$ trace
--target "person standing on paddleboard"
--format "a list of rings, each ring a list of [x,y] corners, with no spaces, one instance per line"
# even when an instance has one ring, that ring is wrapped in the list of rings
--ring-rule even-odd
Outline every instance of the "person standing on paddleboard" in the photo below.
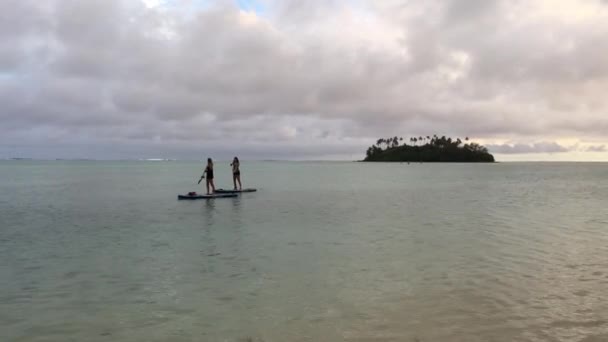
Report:
[[[238,183],[238,190],[242,190],[242,188],[240,176],[240,164],[239,159],[235,156],[232,163],[230,164],[232,167],[233,180],[234,186],[234,190],[237,190],[237,181]]]
[[[214,178],[213,163],[211,158],[208,158],[207,163],[207,165],[201,178],[205,178],[205,173],[206,175],[206,183],[207,195],[211,195],[210,188],[210,186],[214,193],[215,191]]]

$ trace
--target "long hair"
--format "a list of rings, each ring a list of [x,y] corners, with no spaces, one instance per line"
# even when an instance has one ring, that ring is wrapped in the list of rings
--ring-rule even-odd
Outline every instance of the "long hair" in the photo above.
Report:
[[[235,156],[233,160],[233,162],[239,163],[240,164],[238,157]]]
[[[211,167],[213,167],[213,163],[211,158],[208,158],[207,161],[207,165]]]

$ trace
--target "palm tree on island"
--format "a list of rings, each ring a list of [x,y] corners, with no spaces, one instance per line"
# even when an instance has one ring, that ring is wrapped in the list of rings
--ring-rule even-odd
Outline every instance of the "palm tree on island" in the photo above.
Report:
[[[465,143],[459,138],[453,138],[434,134],[431,138],[430,134],[426,136],[410,137],[409,140],[412,145],[406,143],[400,144],[403,140],[403,137],[381,138],[377,140],[376,144],[369,147],[366,152],[366,158],[362,161],[380,161],[389,162],[393,161],[406,162],[494,162],[494,157],[488,152],[487,148],[474,142],[469,142],[469,136],[464,138]]]

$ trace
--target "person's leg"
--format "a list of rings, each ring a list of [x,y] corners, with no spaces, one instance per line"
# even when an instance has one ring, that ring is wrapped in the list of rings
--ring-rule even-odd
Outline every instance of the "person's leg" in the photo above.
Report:
[[[237,188],[237,176],[234,172],[233,174],[233,178],[234,190],[238,189]]]
[[[242,190],[242,186],[241,182],[240,173],[236,176],[236,180],[238,181],[239,189],[240,190]],[[236,188],[236,182],[235,184],[235,190]]]
[[[210,180],[211,187],[213,192],[211,193],[215,193],[215,189],[214,180],[212,180],[214,179]]]
[[[210,190],[210,181],[207,177],[206,181],[206,185],[207,195],[211,194],[210,193],[209,188]]]

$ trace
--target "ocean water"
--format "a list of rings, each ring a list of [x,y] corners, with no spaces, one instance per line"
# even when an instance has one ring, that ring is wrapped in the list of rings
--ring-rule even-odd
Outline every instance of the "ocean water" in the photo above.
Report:
[[[176,194],[203,189],[196,184],[204,165],[199,162],[0,161],[0,341],[463,341],[608,341],[608,164],[563,163],[431,164],[375,164],[344,162],[241,162],[244,187],[257,187],[260,191],[235,198],[195,201],[177,201]],[[231,187],[229,163],[216,163],[217,187]]]

